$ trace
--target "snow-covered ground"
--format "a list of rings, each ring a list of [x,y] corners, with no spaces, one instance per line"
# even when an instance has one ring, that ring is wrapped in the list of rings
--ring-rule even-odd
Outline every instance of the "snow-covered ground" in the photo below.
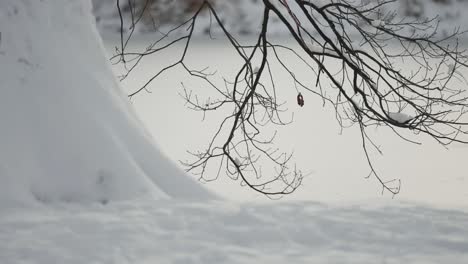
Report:
[[[275,202],[268,205],[233,204],[224,202],[214,203],[202,203],[144,200],[133,200],[107,205],[80,206],[67,204],[39,209],[3,211],[0,217],[0,261],[5,264],[44,263],[87,264],[91,263],[126,264],[173,263],[177,264],[262,263],[354,263],[358,264],[423,263],[468,263],[468,213],[454,210],[439,209],[409,205],[385,207],[355,206],[338,207],[312,202],[279,203]]]
[[[298,163],[310,165],[313,172],[297,195],[289,200],[273,201],[253,196],[248,190],[231,181],[204,185],[226,199],[210,200],[211,192],[192,180],[167,159],[185,159],[181,152],[203,146],[205,134],[200,128],[200,115],[188,114],[177,94],[182,78],[171,75],[152,89],[154,93],[134,99],[135,113],[113,76],[101,43],[93,26],[89,1],[63,0],[26,1],[2,0],[0,4],[0,85],[2,92],[0,102],[0,264],[96,263],[123,264],[156,263],[407,263],[468,263],[468,219],[465,158],[467,148],[457,148],[448,153],[433,144],[415,148],[384,139],[393,146],[386,154],[383,169],[386,175],[398,175],[403,181],[402,193],[394,199],[379,194],[378,186],[374,181],[362,179],[366,168],[359,158],[362,154],[352,131],[341,137],[328,138],[337,128],[329,109],[322,109],[308,97],[303,111],[296,111],[296,120],[284,142],[277,142],[281,146],[295,146]],[[229,68],[229,57],[213,56],[223,50],[223,45],[204,46],[204,42],[198,42],[193,60],[202,62],[208,48],[217,64]],[[136,73],[136,80],[151,72]],[[137,86],[137,82],[124,88],[130,90]],[[149,131],[144,128],[139,118],[143,120]],[[302,145],[306,137],[310,142]]]

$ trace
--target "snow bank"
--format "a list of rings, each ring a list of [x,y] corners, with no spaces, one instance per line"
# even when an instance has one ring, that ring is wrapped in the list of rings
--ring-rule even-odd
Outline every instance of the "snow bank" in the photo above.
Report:
[[[51,202],[96,202],[107,203],[114,200],[123,200],[140,196],[208,199],[211,195],[172,164],[158,150],[134,113],[126,97],[122,94],[110,68],[100,39],[95,28],[90,0],[55,0],[33,1],[1,0],[0,5],[0,85],[2,93],[0,97],[0,208]]]

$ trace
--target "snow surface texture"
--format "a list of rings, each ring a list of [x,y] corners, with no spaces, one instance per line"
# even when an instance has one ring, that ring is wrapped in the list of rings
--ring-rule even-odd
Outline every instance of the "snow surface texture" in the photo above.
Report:
[[[133,111],[126,97],[122,94],[113,74],[94,24],[90,1],[59,0],[31,1],[1,0],[0,5],[0,85],[2,92],[0,99],[0,119],[2,124],[0,140],[0,208],[21,205],[56,202],[99,202],[104,203],[147,195],[157,198],[174,197],[203,199],[211,196],[202,186],[188,177],[159,152]]]
[[[289,263],[354,263],[359,264],[462,263],[468,263],[468,213],[415,206],[385,207],[332,207],[312,202],[285,204],[275,202],[275,206],[261,205],[240,205],[221,203],[186,203],[166,201],[131,201],[84,208],[68,206],[60,210],[20,211],[10,211],[0,216],[0,261],[6,264],[41,263],[85,264],[89,263],[116,264],[172,263],[177,264],[264,263],[280,264]]]

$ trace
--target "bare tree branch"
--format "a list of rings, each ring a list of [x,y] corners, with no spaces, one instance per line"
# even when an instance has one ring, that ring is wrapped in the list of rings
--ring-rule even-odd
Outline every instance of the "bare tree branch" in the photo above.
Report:
[[[366,131],[371,127],[388,127],[397,135],[408,142],[419,144],[416,140],[410,138],[405,130],[417,136],[426,135],[445,146],[454,142],[468,144],[466,115],[468,100],[465,89],[466,81],[460,71],[467,67],[467,52],[461,49],[457,38],[463,33],[456,30],[450,35],[443,38],[437,38],[438,21],[432,19],[414,20],[397,19],[394,12],[382,13],[382,7],[394,1],[372,1],[366,4],[343,0],[332,1],[321,5],[316,1],[300,0],[263,0],[263,11],[260,30],[254,43],[243,46],[226,28],[213,3],[209,1],[202,1],[189,18],[154,42],[141,52],[125,52],[142,12],[131,14],[130,31],[125,37],[121,4],[117,1],[122,26],[120,48],[116,48],[117,53],[112,59],[117,63],[123,63],[128,71],[124,78],[138,66],[143,58],[183,43],[183,49],[179,59],[158,71],[139,89],[130,93],[130,97],[140,94],[163,73],[175,67],[180,67],[193,77],[205,81],[219,97],[201,100],[183,85],[185,93],[181,94],[189,108],[203,113],[225,109],[230,113],[222,121],[205,150],[192,153],[195,159],[185,164],[189,171],[208,181],[217,179],[223,170],[234,180],[240,179],[243,184],[260,193],[270,196],[289,194],[299,187],[305,175],[293,163],[292,154],[285,153],[274,147],[277,132],[270,136],[265,135],[264,127],[268,125],[283,126],[291,123],[293,119],[283,120],[283,114],[288,111],[278,99],[277,87],[271,65],[278,65],[291,79],[298,95],[298,104],[303,107],[306,94],[318,96],[326,104],[333,106],[336,118],[342,128],[357,125],[360,131],[363,151],[371,172],[369,176],[375,177],[385,190],[394,195],[400,191],[400,179],[384,180],[374,167],[369,149],[380,150]],[[219,27],[242,62],[235,75],[224,79],[223,86],[212,80],[217,72],[208,72],[208,68],[197,70],[190,67],[185,61],[198,19],[204,11],[209,12],[213,25]],[[295,45],[275,44],[268,31],[273,16],[287,29]],[[287,63],[292,57],[298,59],[314,78],[314,82],[302,80]],[[213,178],[206,174],[209,164],[215,164],[217,173]],[[273,168],[274,174],[262,172],[262,166]],[[133,0],[127,0],[130,7]],[[340,65],[337,72],[335,65]]]

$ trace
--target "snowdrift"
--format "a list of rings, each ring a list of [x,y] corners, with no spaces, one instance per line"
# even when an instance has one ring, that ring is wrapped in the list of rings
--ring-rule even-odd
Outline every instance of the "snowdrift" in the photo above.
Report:
[[[0,97],[0,208],[50,202],[105,203],[143,196],[150,196],[158,199],[171,197],[203,199],[213,197],[204,188],[176,168],[158,149],[134,113],[126,97],[122,94],[111,70],[100,39],[96,30],[89,0],[55,0],[33,1],[1,0],[0,5],[0,85],[2,93]]]

